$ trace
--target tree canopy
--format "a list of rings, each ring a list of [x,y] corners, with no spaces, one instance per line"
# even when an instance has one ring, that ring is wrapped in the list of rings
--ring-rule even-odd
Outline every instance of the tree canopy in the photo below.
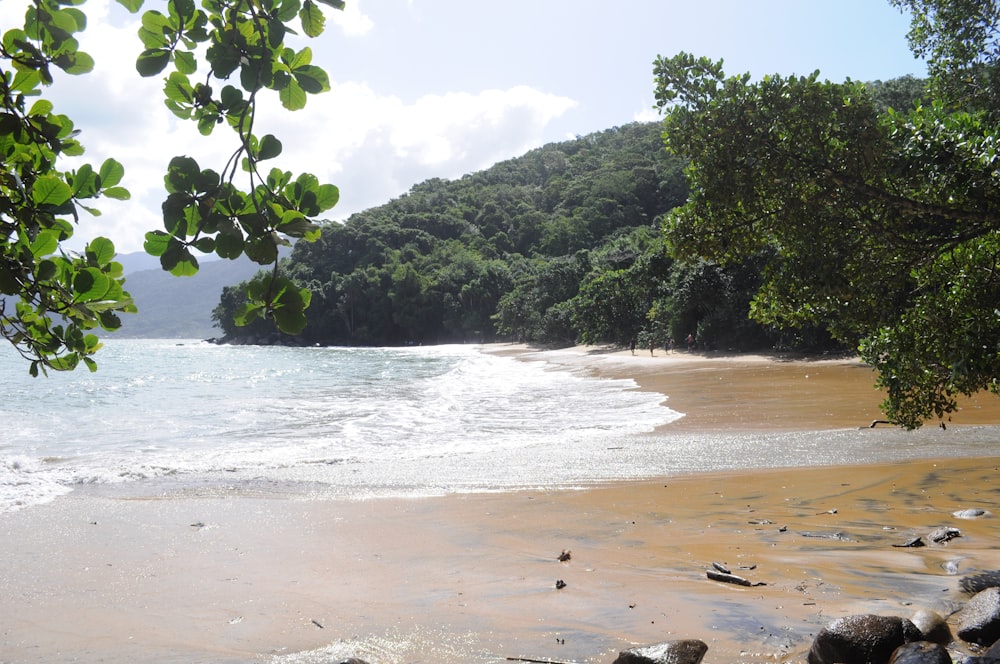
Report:
[[[196,253],[214,253],[228,260],[243,255],[274,268],[248,285],[248,295],[238,315],[244,320],[268,316],[282,331],[301,331],[311,294],[277,272],[277,247],[292,238],[315,239],[320,232],[314,218],[337,203],[337,187],[319,183],[315,176],[262,166],[281,155],[281,140],[255,126],[258,95],[273,91],[287,111],[303,108],[309,95],[330,90],[327,74],[311,62],[310,48],[291,49],[288,38],[299,31],[311,38],[323,33],[325,16],[314,0],[206,0],[196,7],[194,0],[168,0],[163,11],[145,10],[138,33],[136,70],[143,77],[164,74],[164,104],[176,117],[194,122],[203,136],[222,126],[234,131],[233,152],[227,162],[212,169],[184,156],[173,157],[164,178],[163,228],[147,233],[145,247],[173,275],[191,275],[199,269]],[[31,361],[30,371],[72,369],[82,361],[94,370],[93,354],[102,345],[95,331],[120,328],[119,314],[135,312],[111,240],[94,237],[79,254],[64,249],[80,213],[99,214],[95,199],[128,199],[123,165],[112,157],[97,165],[82,162],[84,147],[74,121],[41,95],[61,74],[86,75],[93,69],[93,58],[79,49],[77,37],[87,25],[84,0],[31,0],[22,25],[6,30],[0,39],[0,84],[4,97],[0,123],[0,334]],[[131,12],[139,12],[144,0],[117,0]],[[343,8],[342,0],[317,0],[331,8]]]
[[[830,83],[815,73],[805,76],[726,76],[722,63],[684,53],[655,60],[656,99],[664,114],[664,141],[670,151],[689,160],[690,199],[668,217],[668,236],[676,258],[705,258],[727,266],[766,256],[761,284],[750,310],[755,320],[779,326],[825,325],[839,340],[859,347],[862,358],[877,370],[877,385],[888,390],[884,408],[890,420],[911,428],[956,409],[956,396],[988,389],[1000,393],[1000,181],[997,29],[1000,12],[996,2],[954,2],[950,0],[892,0],[912,13],[911,44],[917,54],[928,57],[930,77],[925,90],[910,105],[897,107],[898,99],[857,82]]]
[[[760,280],[760,260],[724,268],[704,261],[689,265],[669,258],[661,228],[663,215],[687,199],[684,161],[664,151],[659,123],[635,123],[552,144],[454,181],[435,179],[420,183],[400,198],[351,216],[344,224],[327,224],[316,243],[297,244],[282,270],[298,284],[314,292],[306,329],[296,339],[280,338],[281,343],[360,345],[486,341],[502,338],[550,344],[605,343],[663,347],[694,332],[702,347],[727,349],[830,348],[830,338],[811,330],[793,334],[748,320],[749,301]],[[242,302],[241,288],[230,288],[224,294],[214,317],[232,342],[267,342],[277,338],[273,328],[262,322],[238,328],[233,317]]]

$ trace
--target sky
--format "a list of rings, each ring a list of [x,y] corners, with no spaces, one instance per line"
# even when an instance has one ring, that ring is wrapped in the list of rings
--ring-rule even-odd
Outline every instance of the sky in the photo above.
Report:
[[[311,46],[315,63],[327,70],[333,90],[310,98],[304,110],[284,112],[272,98],[258,114],[257,134],[273,133],[284,143],[284,153],[270,165],[297,173],[308,172],[340,188],[341,200],[324,218],[339,221],[356,212],[388,202],[429,178],[455,179],[543,145],[634,122],[656,120],[652,64],[657,55],[670,56],[682,51],[725,61],[726,74],[808,74],[818,69],[826,80],[882,80],[925,72],[925,65],[911,56],[906,40],[909,18],[883,0],[556,0],[348,0],[345,12],[327,9],[327,29],[320,38],[295,42],[294,47]],[[133,67],[141,45],[136,34],[140,21],[110,0],[90,0],[81,8],[88,13],[88,28],[80,37],[80,47],[96,59],[95,71],[83,77],[60,76],[45,96],[74,121],[87,152],[82,160],[96,165],[111,156],[124,164],[131,201],[100,200],[101,217],[83,216],[69,248],[78,249],[96,235],[112,238],[120,254],[141,251],[144,233],[162,227],[163,174],[171,157],[182,154],[196,158],[202,167],[220,170],[236,147],[234,134],[222,127],[207,142],[190,122],[177,121],[162,103],[162,77],[141,80]],[[0,30],[21,25],[25,0],[4,0],[0,5]],[[146,9],[164,9],[161,0],[146,0]]]

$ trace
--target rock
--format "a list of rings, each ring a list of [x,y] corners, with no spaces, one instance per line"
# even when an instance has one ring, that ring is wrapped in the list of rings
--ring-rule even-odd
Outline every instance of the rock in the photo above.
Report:
[[[989,515],[986,510],[975,508],[971,508],[953,512],[953,517],[964,519],[972,519]]]
[[[921,537],[917,536],[907,540],[901,544],[893,544],[892,546],[899,548],[910,547],[921,547],[926,546]]]
[[[995,587],[1000,587],[1000,571],[987,571],[967,576],[961,579],[960,586],[964,592],[973,595],[988,588]]]
[[[934,611],[926,609],[920,609],[909,619],[918,629],[921,633],[924,641],[945,645],[949,644],[953,639],[950,628],[947,623],[944,617]]]
[[[352,657],[341,661],[337,664],[369,664],[363,660],[356,658]]]
[[[957,537],[961,537],[961,533],[957,528],[949,527],[940,527],[928,534],[928,539],[936,543],[945,543]]]
[[[808,664],[877,663],[887,662],[894,651],[902,644],[922,640],[921,631],[909,620],[893,616],[882,616],[870,614],[862,614],[843,617],[821,630],[815,638],[807,658]]]
[[[952,659],[947,650],[942,645],[925,641],[919,641],[904,644],[897,648],[892,654],[889,664],[952,664]]]
[[[612,664],[700,664],[709,647],[703,641],[693,639],[672,641],[654,645],[634,648],[620,652],[619,656]]]
[[[957,636],[964,641],[984,646],[990,646],[1000,639],[1000,588],[990,587],[976,594],[968,601],[959,614]]]
[[[977,656],[970,656],[962,660],[962,664],[1000,664],[1000,644],[994,644],[993,646],[984,652]]]

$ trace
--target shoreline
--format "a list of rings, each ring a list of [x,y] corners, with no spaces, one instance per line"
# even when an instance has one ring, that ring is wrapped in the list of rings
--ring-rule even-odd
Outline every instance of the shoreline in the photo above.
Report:
[[[874,388],[875,372],[856,357],[746,354],[655,350],[652,356],[642,351],[599,346],[576,346],[563,349],[541,349],[525,344],[492,344],[484,347],[485,352],[516,357],[528,361],[541,361],[600,377],[633,379],[640,389],[665,395],[664,405],[685,416],[662,427],[657,431],[700,432],[849,429],[866,428],[885,417],[879,408],[885,393]],[[1000,425],[1000,397],[985,393],[959,399],[959,410],[945,418],[945,426],[971,426]],[[930,421],[924,427],[939,426],[938,422]]]
[[[55,502],[0,516],[8,557],[0,575],[0,661],[103,661],[319,663],[355,655],[373,664],[412,662],[502,662],[513,657],[606,664],[622,649],[674,639],[700,638],[710,646],[703,664],[798,662],[818,630],[839,616],[864,612],[907,616],[924,607],[946,614],[962,601],[960,576],[1000,567],[1000,537],[994,526],[1000,455],[950,458],[945,447],[932,457],[866,464],[715,471],[593,484],[580,489],[541,489],[422,498],[331,499],[283,486],[252,488],[235,478],[150,493],[128,484],[80,487]],[[499,344],[486,350],[540,360],[601,377],[632,378],[640,388],[667,394],[666,405],[686,415],[651,434],[717,435],[743,431],[822,431],[866,427],[879,400],[858,363],[843,359],[778,363],[766,357],[652,357],[594,349],[548,351]],[[892,546],[941,526],[958,527],[964,536],[945,544],[913,549]],[[965,407],[949,426],[992,424],[992,402]],[[711,581],[705,576],[714,561],[761,585],[747,588]],[[952,513],[972,507],[991,513],[979,520],[958,520]]]

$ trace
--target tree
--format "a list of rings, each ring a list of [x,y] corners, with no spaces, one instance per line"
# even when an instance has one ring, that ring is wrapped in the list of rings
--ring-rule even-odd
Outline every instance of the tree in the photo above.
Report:
[[[199,9],[192,0],[167,0],[166,14],[150,9],[143,14],[137,70],[142,77],[165,73],[164,97],[167,108],[179,118],[195,122],[204,136],[226,125],[235,133],[233,156],[218,170],[203,167],[189,157],[173,157],[165,177],[167,195],[162,207],[164,228],[147,233],[145,247],[174,275],[192,275],[199,269],[194,251],[232,259],[243,254],[274,269],[251,282],[238,322],[269,316],[283,332],[301,331],[311,294],[277,272],[277,247],[292,238],[313,239],[320,233],[314,218],[337,203],[339,192],[333,185],[320,184],[315,176],[262,168],[262,162],[279,157],[283,145],[273,134],[262,134],[255,125],[258,97],[265,89],[275,92],[286,110],[302,109],[309,95],[330,90],[326,72],[311,63],[310,48],[294,49],[285,44],[293,23],[309,38],[322,34],[325,17],[314,0],[205,0]],[[119,314],[135,312],[110,240],[95,237],[79,255],[63,249],[81,211],[99,215],[91,199],[128,199],[123,166],[114,159],[64,170],[66,159],[84,154],[73,122],[40,94],[56,80],[56,69],[73,76],[91,72],[94,59],[79,49],[76,36],[86,28],[83,0],[32,0],[22,26],[6,30],[0,40],[0,84],[4,97],[0,123],[0,293],[0,327],[0,334],[30,361],[30,371],[72,369],[82,361],[92,370],[97,368],[92,356],[102,345],[94,330],[113,331],[120,326]],[[143,7],[143,0],[117,0],[133,14]],[[317,0],[330,7],[343,8],[342,0]]]
[[[981,84],[996,73],[997,3],[896,0],[914,12],[912,41],[918,54],[931,54],[930,102],[905,109],[884,108],[864,83],[820,81],[818,73],[802,77],[768,76],[753,82],[748,74],[726,77],[721,63],[683,53],[655,61],[656,101],[665,114],[664,135],[667,148],[689,159],[690,200],[669,217],[668,234],[679,257],[704,257],[728,265],[762,253],[770,256],[750,314],[761,322],[783,326],[824,325],[843,342],[858,346],[863,359],[877,370],[877,385],[888,390],[883,408],[891,420],[909,428],[956,410],[956,396],[988,389],[1000,393],[1000,177],[1000,125],[994,92]]]

